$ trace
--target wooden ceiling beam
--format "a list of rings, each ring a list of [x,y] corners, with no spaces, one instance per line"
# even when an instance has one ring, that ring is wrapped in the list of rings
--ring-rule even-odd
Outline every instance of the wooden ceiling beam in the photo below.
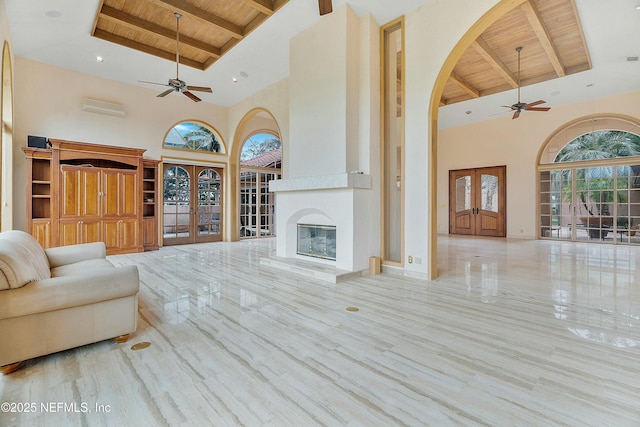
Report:
[[[170,52],[141,43],[132,40],[109,32],[98,28],[95,29],[93,36],[95,37],[130,48],[175,62],[176,57],[175,52]],[[204,70],[204,65],[197,61],[181,56],[180,59],[180,63],[200,70]]]
[[[176,41],[176,32],[124,12],[104,4],[98,15],[104,18],[145,33],[155,37],[159,36],[172,41]],[[218,58],[222,55],[219,48],[205,43],[187,36],[180,35],[180,43],[196,49],[208,55]]]
[[[468,94],[474,98],[479,98],[480,94],[478,90],[465,80],[456,74],[452,73],[449,78],[451,81],[457,85]]]
[[[272,16],[274,12],[274,5],[272,0],[242,0],[243,2],[257,10],[262,13],[268,16]]]
[[[194,6],[182,0],[150,0],[156,4],[160,4],[167,6],[184,15],[188,15],[197,18],[222,30],[232,37],[238,40],[243,39],[245,35],[243,29],[239,26],[216,15],[210,13],[204,10]]]
[[[511,72],[488,44],[480,37],[471,45],[493,69],[500,74],[501,77],[513,88],[517,88],[518,84],[516,76]]]
[[[558,77],[562,77],[566,75],[566,71],[559,57],[558,53],[544,24],[537,9],[530,0],[525,2],[520,6],[527,18],[549,59]]]

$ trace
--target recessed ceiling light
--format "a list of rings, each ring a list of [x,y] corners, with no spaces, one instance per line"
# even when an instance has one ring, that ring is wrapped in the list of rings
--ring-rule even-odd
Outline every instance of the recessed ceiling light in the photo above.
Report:
[[[98,57],[97,55],[95,59],[96,61],[96,62],[100,63],[104,61],[104,58],[103,57],[98,55]]]
[[[639,61],[640,58],[637,56],[628,56],[626,60],[629,62],[635,62]]]
[[[248,74],[246,72],[242,71],[238,74],[241,74],[239,75],[245,78],[248,78]]]
[[[640,10],[640,4],[636,5],[635,9],[638,10]]]
[[[596,84],[592,83],[590,83],[585,86],[587,87],[592,87]]]
[[[472,112],[471,110],[467,110],[466,112],[465,110],[465,114],[469,115],[473,113]]]
[[[45,12],[45,16],[49,17],[50,18],[57,18],[61,16],[62,14],[58,11],[54,10],[50,10],[50,11]]]
[[[239,80],[235,77],[233,77],[232,80],[234,83],[238,81]]]

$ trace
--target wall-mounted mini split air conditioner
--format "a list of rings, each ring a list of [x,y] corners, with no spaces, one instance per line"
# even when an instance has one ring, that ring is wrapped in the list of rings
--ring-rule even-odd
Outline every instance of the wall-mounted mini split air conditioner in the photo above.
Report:
[[[96,100],[87,98],[82,98],[82,107],[83,111],[120,117],[125,117],[125,111],[123,105],[119,104]]]

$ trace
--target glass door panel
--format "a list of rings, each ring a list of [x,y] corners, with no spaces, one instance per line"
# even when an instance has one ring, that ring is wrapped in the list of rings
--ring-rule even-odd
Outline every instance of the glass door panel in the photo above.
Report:
[[[166,165],[164,171],[163,194],[163,232],[164,244],[178,244],[189,243],[191,240],[191,181],[191,176],[188,170],[183,167],[176,165]]]
[[[222,197],[221,187],[222,183],[221,175],[214,169],[210,168],[202,168],[198,168],[198,191],[197,198],[198,202],[197,217],[196,221],[197,225],[197,235],[196,242],[221,240],[221,219]]]
[[[499,199],[498,186],[498,177],[494,175],[489,175],[481,174],[481,185],[482,193],[481,208],[483,210],[490,211],[496,213],[498,212],[498,203]]]

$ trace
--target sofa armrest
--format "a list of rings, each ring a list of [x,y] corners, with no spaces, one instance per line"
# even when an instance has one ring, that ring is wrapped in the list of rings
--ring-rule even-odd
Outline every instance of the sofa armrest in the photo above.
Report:
[[[18,289],[0,291],[0,319],[10,318],[80,306],[120,298],[136,295],[139,290],[139,279],[137,266],[132,265],[119,267],[105,267],[82,274],[49,278],[31,282]]]
[[[97,258],[106,258],[106,247],[104,242],[95,242],[91,243],[81,244],[67,246],[63,246],[45,249],[46,254],[49,262],[50,268],[54,268],[59,266]]]

